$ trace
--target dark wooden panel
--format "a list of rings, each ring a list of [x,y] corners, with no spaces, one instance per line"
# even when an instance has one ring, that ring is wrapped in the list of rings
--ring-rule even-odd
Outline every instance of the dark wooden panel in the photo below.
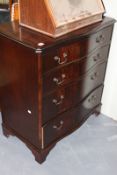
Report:
[[[81,122],[87,114],[91,112],[97,105],[101,103],[100,102],[102,95],[103,86],[101,86],[90,94],[80,105],[72,110],[62,114],[58,117],[44,125],[42,129],[43,129],[43,147],[45,147],[47,146],[58,139],[62,138],[65,134],[77,126],[80,125]]]
[[[101,104],[101,100],[103,91],[103,85],[101,86],[92,92],[85,98],[79,106],[77,110],[77,116],[75,118],[75,125],[77,126],[80,120],[80,118],[84,117],[94,109],[92,108],[94,108],[99,104]]]
[[[78,104],[83,98],[95,88],[103,83],[105,73],[106,63],[102,63],[100,64],[89,71],[82,79],[77,82],[72,83],[65,87],[59,88],[54,92],[43,99],[43,123],[44,123],[53,118],[62,112],[63,112],[73,106]]]
[[[6,10],[4,9],[8,10],[9,6],[8,4],[4,4],[0,3],[0,9],[3,9]]]
[[[95,65],[100,62],[104,62],[102,61],[107,60],[108,56],[109,49],[109,45],[98,49],[97,49],[91,53],[86,57],[85,57],[79,61],[75,62],[72,63],[72,64],[61,67],[63,68],[56,69],[53,71],[45,74],[43,78],[43,87],[44,95],[45,95],[59,87],[61,87],[66,84],[72,81],[80,79],[81,76],[85,73],[91,68]]]
[[[38,80],[37,78],[38,74],[38,70],[37,57],[38,56],[34,55],[33,50],[32,50],[14,42],[4,37],[0,37],[0,79],[1,105],[2,111],[3,121],[6,125],[7,126],[13,129],[20,135],[21,135],[28,140],[33,144],[39,147],[38,136],[39,131],[38,130],[38,100],[37,96],[38,92]]]
[[[43,71],[44,73],[56,67],[60,67],[61,65],[65,65],[67,63],[71,62],[75,60],[79,60],[81,58],[85,56],[95,49],[105,45],[109,43],[110,43],[112,32],[112,27],[108,27],[92,35],[88,36],[84,38],[79,41],[76,42],[63,47],[58,48],[49,52],[45,55],[43,57]]]

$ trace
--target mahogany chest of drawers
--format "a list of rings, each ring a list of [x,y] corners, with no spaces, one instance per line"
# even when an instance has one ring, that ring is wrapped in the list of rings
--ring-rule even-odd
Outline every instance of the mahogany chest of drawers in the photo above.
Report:
[[[86,119],[93,113],[100,114],[101,104],[101,99],[103,91],[105,74],[107,65],[108,57],[111,42],[113,27],[116,20],[105,17],[102,22],[86,27],[56,39],[51,38],[28,29],[19,26],[17,22],[4,24],[0,26],[0,104],[2,112],[2,122],[4,136],[8,136],[11,134],[16,136],[26,143],[26,144],[31,150],[35,156],[35,158],[40,164],[44,161],[48,153],[59,140],[71,133],[81,126]]]

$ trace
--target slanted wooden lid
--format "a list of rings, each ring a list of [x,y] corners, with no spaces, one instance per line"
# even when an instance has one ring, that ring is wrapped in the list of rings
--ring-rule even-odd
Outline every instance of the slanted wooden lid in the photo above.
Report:
[[[51,11],[52,15],[53,18],[57,27],[73,22],[80,20],[84,18],[86,18],[90,16],[100,14],[105,12],[105,9],[103,4],[101,0],[46,0],[46,5],[47,3]]]

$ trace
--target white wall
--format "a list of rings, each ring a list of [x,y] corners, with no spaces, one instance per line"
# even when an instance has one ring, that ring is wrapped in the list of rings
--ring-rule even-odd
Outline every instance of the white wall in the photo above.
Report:
[[[108,65],[107,70],[105,82],[104,94],[103,95],[102,102],[103,104],[102,109],[102,113],[116,120],[117,120],[117,24],[114,29],[114,33],[112,43],[110,52]],[[109,16],[113,17],[117,19],[117,0],[103,0],[104,3],[106,8],[106,15]]]

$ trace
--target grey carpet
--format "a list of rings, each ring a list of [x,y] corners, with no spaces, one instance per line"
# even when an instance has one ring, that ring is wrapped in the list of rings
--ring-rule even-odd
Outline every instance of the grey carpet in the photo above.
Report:
[[[95,118],[93,114],[81,128],[69,136],[65,138],[57,144],[55,148],[51,151],[45,163],[41,165],[34,161],[34,157],[30,151],[20,140],[15,137],[5,138],[2,133],[1,124],[0,127],[0,174],[3,175],[61,175],[117,175],[117,122],[111,119],[101,115],[99,118]]]

